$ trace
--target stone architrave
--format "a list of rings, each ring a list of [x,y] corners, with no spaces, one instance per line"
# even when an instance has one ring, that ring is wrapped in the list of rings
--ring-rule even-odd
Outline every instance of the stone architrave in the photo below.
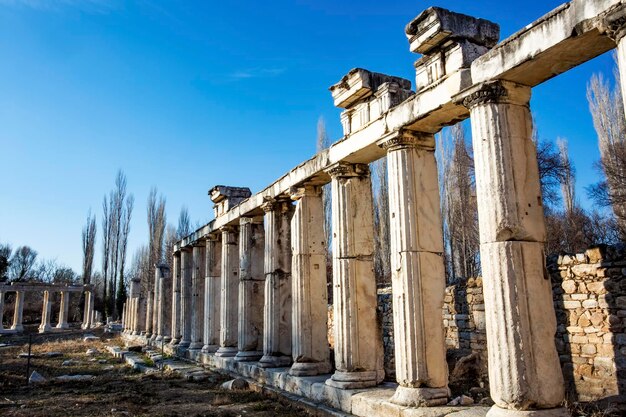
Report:
[[[286,367],[290,365],[292,361],[291,339],[292,323],[292,303],[291,294],[292,290],[291,275],[291,234],[290,229],[294,208],[290,200],[268,200],[262,205],[265,215],[264,221],[265,235],[264,267],[265,277],[263,339],[263,356],[257,365],[264,368]]]
[[[326,241],[324,231],[324,214],[321,187],[307,186],[293,190],[291,197],[296,203],[291,225],[292,265],[292,352],[293,364],[289,373],[296,376],[310,376],[329,373],[331,369],[330,365],[327,322],[328,312],[326,261]]]
[[[89,329],[93,323],[92,322],[93,317],[94,299],[94,295],[92,290],[85,290],[85,301],[83,313],[83,318],[82,329]]]
[[[171,326],[171,339],[170,344],[173,346],[178,345],[181,339],[181,332],[180,321],[181,307],[180,309],[181,301],[181,256],[180,252],[176,252],[173,256],[172,285]]]
[[[66,291],[62,291],[60,294],[60,300],[59,317],[58,322],[56,326],[57,329],[65,329],[69,328],[68,320],[69,306],[69,298],[70,292]]]
[[[3,322],[4,314],[5,295],[4,292],[0,291],[0,331],[4,330]]]
[[[232,357],[236,355],[238,351],[238,308],[239,262],[238,235],[236,227],[232,226],[225,226],[221,229],[222,237],[221,281],[220,320],[220,346],[214,355],[220,357]]]
[[[13,323],[10,329],[19,332],[23,332],[23,315],[24,297],[25,293],[22,291],[16,291],[16,295],[14,312]]]
[[[204,309],[205,271],[206,263],[205,257],[206,251],[204,246],[197,245],[193,247],[192,291],[191,306],[192,315],[191,318],[191,343],[189,347],[190,350],[198,350],[203,348],[204,344],[203,338],[204,322],[205,318]]]
[[[50,317],[51,315],[51,307],[50,292],[46,290],[43,293],[43,299],[42,314],[41,323],[38,329],[39,333],[43,333],[51,331]]]
[[[170,267],[165,263],[161,263],[156,266],[155,272],[156,276],[155,284],[158,288],[159,300],[157,312],[157,342],[168,343],[171,339],[171,311],[172,289],[172,280],[170,274]]]
[[[191,247],[181,248],[181,285],[180,289],[181,299],[181,313],[180,317],[181,335],[181,340],[178,347],[182,349],[187,349],[191,343],[191,327],[192,305],[191,301],[192,295],[192,272],[193,268],[192,251]]]
[[[206,241],[205,296],[204,345],[202,349],[203,353],[207,354],[217,352],[220,342],[220,328],[221,312],[220,308],[221,302],[221,279],[222,269],[221,265],[222,257],[222,245],[219,234],[209,235]]]
[[[257,361],[263,356],[263,322],[264,300],[264,241],[263,218],[243,217],[240,220],[239,249],[239,311],[238,352],[235,359],[239,361]]]
[[[328,173],[332,179],[333,279],[333,302],[336,372],[326,381],[327,385],[343,389],[354,389],[375,386],[384,379],[382,340],[376,317],[377,297],[373,260],[374,246],[373,221],[373,206],[371,182],[368,165],[339,163],[329,168]]]
[[[470,110],[471,116],[480,235],[480,244],[488,350],[490,392],[495,404],[488,413],[489,417],[526,415],[541,416],[568,415],[565,409],[559,408],[564,399],[563,377],[554,341],[556,319],[553,305],[551,283],[545,267],[544,243],[546,236],[535,145],[532,139],[532,122],[529,104],[531,88],[504,81],[496,81],[478,85],[461,94],[462,103]]]
[[[434,153],[435,143],[433,134],[404,131],[399,131],[386,136],[377,143],[387,151],[389,195],[390,240],[396,379],[399,385],[391,401],[404,406],[432,406],[446,404],[448,395],[448,373],[442,311],[445,287],[444,253],[437,166]]]

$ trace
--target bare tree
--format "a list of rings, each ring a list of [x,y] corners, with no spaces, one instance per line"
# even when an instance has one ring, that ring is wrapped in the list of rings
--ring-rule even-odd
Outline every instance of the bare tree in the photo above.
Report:
[[[572,213],[577,205],[575,194],[575,175],[573,167],[570,161],[567,141],[562,138],[557,138],[557,145],[561,161],[561,165],[568,168],[564,173],[561,184],[561,190],[564,206],[566,213]]]
[[[177,236],[179,240],[187,236],[191,233],[191,221],[189,215],[188,210],[184,205],[181,209],[179,216],[178,223]]]
[[[0,244],[0,283],[9,279],[8,275],[12,251],[12,247],[8,244]]]
[[[91,215],[91,210],[88,214],[86,223],[82,231],[82,239],[83,261],[82,280],[83,284],[90,284],[93,267],[93,263],[95,252],[95,246],[97,229],[96,224],[96,217]]]
[[[134,198],[132,194],[127,197],[125,203],[125,207],[122,214],[122,223],[121,227],[122,231],[120,236],[119,252],[120,264],[118,272],[118,276],[116,298],[116,304],[117,312],[121,312],[126,299],[126,291],[125,272],[127,249],[128,237],[130,230],[130,222],[132,217],[132,213],[134,205]]]
[[[387,285],[391,284],[390,245],[390,234],[389,201],[388,194],[389,192],[387,172],[387,159],[384,157],[371,164],[374,201],[375,250],[374,267],[378,285]]]
[[[171,271],[173,271],[173,249],[176,242],[178,240],[177,235],[177,229],[172,224],[168,224],[165,231],[164,246],[164,255],[165,261],[170,268]]]
[[[626,239],[626,122],[620,86],[619,74],[615,70],[615,85],[612,91],[608,82],[602,74],[594,74],[589,81],[587,88],[587,97],[594,125],[597,135],[601,158],[598,166],[600,171],[604,174],[605,180],[600,182],[588,190],[591,196],[599,204],[612,207],[622,239]]]
[[[329,183],[322,186],[322,200],[324,216],[324,233],[326,245],[326,259],[327,281],[328,285],[332,285],[332,255],[331,251],[332,245],[332,218],[331,189],[331,184]],[[323,151],[329,148],[331,144],[326,129],[326,124],[323,116],[320,116],[317,123],[317,130],[316,149],[318,153]],[[329,291],[329,297],[332,297],[332,291]],[[332,302],[332,298],[328,299]]]
[[[9,270],[9,275],[12,281],[16,282],[28,280],[30,278],[29,274],[32,270],[37,258],[37,252],[33,249],[27,246],[21,246],[16,249],[10,261]]]
[[[109,286],[108,284],[111,266],[112,226],[112,220],[110,210],[109,212],[110,204],[105,194],[103,199],[102,210],[103,208],[102,227],[103,234],[102,241],[102,281],[100,286],[102,303],[104,307],[108,306],[108,290]],[[107,311],[105,307],[102,311]]]

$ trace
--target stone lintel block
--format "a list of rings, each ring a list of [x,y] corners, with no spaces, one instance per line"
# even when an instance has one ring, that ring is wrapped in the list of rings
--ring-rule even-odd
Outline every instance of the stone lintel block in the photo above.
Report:
[[[410,81],[402,78],[369,71],[361,68],[354,68],[337,83],[330,87],[335,106],[347,109],[357,104],[378,90],[381,85],[390,82],[395,83],[403,89],[410,90],[411,85]]]
[[[405,32],[409,40],[411,52],[423,54],[433,54],[452,41],[467,40],[475,44],[491,48],[497,44],[500,36],[500,30],[499,25],[484,19],[477,18],[436,7],[431,7],[420,14],[406,26]]]
[[[210,189],[208,193],[214,204],[214,213],[216,217],[218,217],[224,214],[229,210],[251,196],[252,194],[250,189],[246,187],[237,187],[218,185]]]

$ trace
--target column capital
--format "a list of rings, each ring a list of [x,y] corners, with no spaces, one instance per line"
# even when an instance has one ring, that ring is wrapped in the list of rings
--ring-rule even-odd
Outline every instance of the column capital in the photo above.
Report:
[[[234,233],[238,230],[236,230],[236,226],[232,225],[225,225],[221,227],[220,226],[219,230],[222,234],[227,233]]]
[[[611,11],[603,20],[602,24],[605,34],[617,43],[626,35],[626,6],[621,6]]]
[[[207,242],[218,242],[220,239],[220,237],[218,233],[212,233],[208,235],[205,238]]]
[[[322,188],[320,186],[310,185],[304,185],[302,186],[291,187],[289,191],[290,196],[292,200],[297,201],[301,199],[306,196],[320,196]]]
[[[276,198],[268,197],[264,197],[264,202],[261,206],[262,210],[266,213],[274,211],[278,211],[285,212],[289,211],[291,204],[290,200],[284,197],[274,197]]]
[[[332,165],[324,171],[333,178],[368,176],[369,174],[369,167],[365,164],[353,164],[345,162],[339,162]]]
[[[408,148],[417,148],[427,150],[435,150],[435,144],[434,135],[430,133],[413,131],[404,129],[400,129],[384,136],[376,142],[378,146],[384,149],[388,152]]]
[[[186,247],[181,247],[180,250],[181,253],[185,252],[186,253],[191,253],[193,248],[191,247],[193,246],[184,246]]]
[[[246,225],[249,224],[262,224],[263,222],[263,217],[261,216],[257,216],[255,217],[240,217],[239,222],[240,220],[240,226]]]
[[[482,83],[468,89],[453,98],[455,102],[462,105],[470,110],[479,105],[493,103],[528,105],[530,99],[531,91],[530,87],[503,80],[496,80]]]

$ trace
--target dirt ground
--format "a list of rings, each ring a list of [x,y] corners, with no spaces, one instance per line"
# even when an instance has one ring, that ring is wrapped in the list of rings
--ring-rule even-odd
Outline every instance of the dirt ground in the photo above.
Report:
[[[220,385],[229,378],[215,372],[206,382],[190,382],[170,373],[147,375],[134,371],[120,360],[114,358],[105,351],[105,345],[122,345],[118,338],[112,340],[101,332],[89,332],[102,337],[101,341],[83,342],[81,330],[64,335],[33,335],[32,354],[30,372],[36,371],[46,378],[46,382],[26,385],[27,358],[18,358],[19,353],[28,352],[28,336],[0,336],[0,344],[9,344],[9,347],[0,347],[0,416],[46,417],[71,416],[212,416],[226,417],[245,416],[256,417],[267,416],[304,417],[308,412],[289,403],[266,397],[258,393],[221,390]],[[58,382],[51,379],[61,375],[95,375],[95,379],[85,382]],[[100,353],[88,357],[86,350],[94,347]],[[61,352],[59,357],[47,357],[46,352]],[[72,360],[72,365],[61,366],[67,360]]]

